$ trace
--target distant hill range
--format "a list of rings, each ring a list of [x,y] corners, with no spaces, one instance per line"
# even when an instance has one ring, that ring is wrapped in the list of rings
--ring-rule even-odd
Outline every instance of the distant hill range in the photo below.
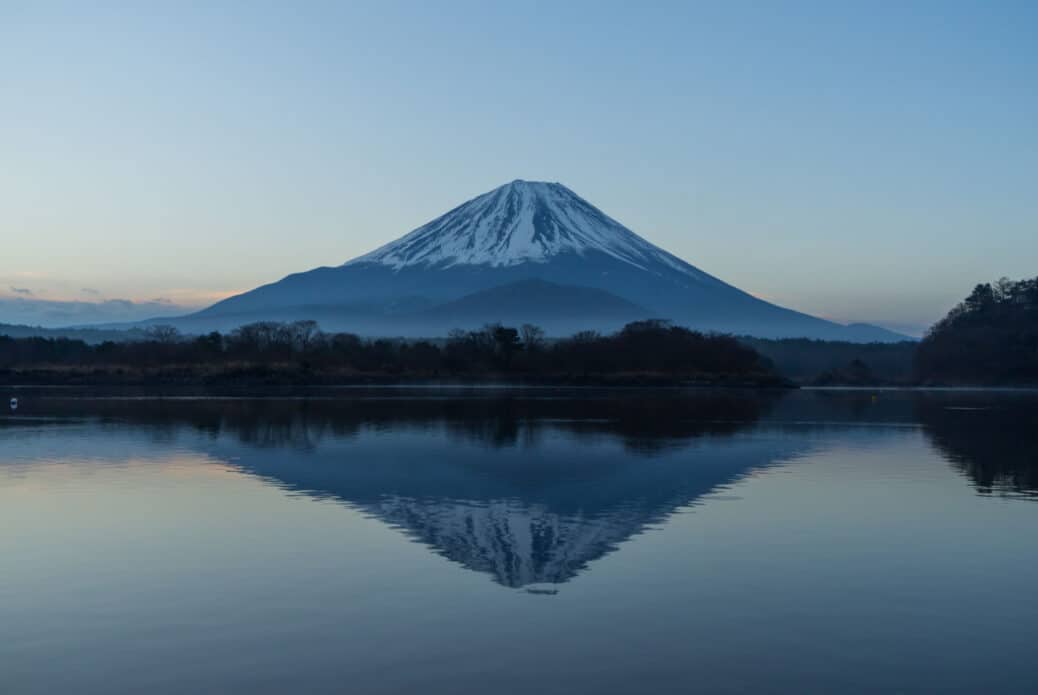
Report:
[[[771,304],[723,282],[645,240],[561,184],[517,180],[475,198],[393,242],[339,266],[313,269],[229,298],[196,313],[174,319],[162,318],[149,322],[173,324],[185,332],[224,331],[252,321],[314,319],[326,330],[375,335],[435,337],[455,328],[472,328],[490,322],[535,322],[557,337],[588,329],[610,331],[636,319],[663,318],[697,329],[763,337],[801,337],[862,342],[903,340],[907,337],[869,324],[841,325]]]
[[[142,340],[148,337],[147,329],[141,327],[125,328],[50,328],[29,325],[0,323],[0,336],[6,336],[12,338],[29,338],[33,337],[48,338],[66,338],[76,340],[81,340],[89,344],[96,344],[108,341],[115,341]]]

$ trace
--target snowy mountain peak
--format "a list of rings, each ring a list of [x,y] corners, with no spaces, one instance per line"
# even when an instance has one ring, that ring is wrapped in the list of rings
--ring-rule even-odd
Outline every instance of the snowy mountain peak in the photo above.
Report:
[[[560,254],[586,255],[590,252],[599,252],[647,271],[662,264],[671,272],[677,271],[702,280],[709,277],[634,233],[561,184],[517,179],[467,202],[397,240],[345,264],[380,264],[398,270],[411,266],[446,268],[467,265],[506,267],[530,262],[543,263]]]
[[[663,318],[701,330],[767,337],[805,337],[859,341],[888,341],[899,337],[872,328],[852,329],[767,303],[700,270],[643,239],[559,183],[516,180],[469,201],[399,239],[339,267],[318,267],[224,300],[188,318],[206,331],[253,321],[318,319],[326,329],[358,331],[366,335],[437,336],[455,328],[474,327],[505,320],[511,325],[534,323],[559,336],[583,330],[615,331],[631,319]]]

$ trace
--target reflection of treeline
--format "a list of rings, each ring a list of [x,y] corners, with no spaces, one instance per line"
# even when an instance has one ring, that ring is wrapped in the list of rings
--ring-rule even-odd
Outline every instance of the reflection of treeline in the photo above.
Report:
[[[618,437],[633,451],[651,452],[700,436],[731,434],[753,424],[787,393],[778,391],[652,389],[638,392],[604,389],[552,389],[549,397],[539,390],[481,394],[483,389],[449,392],[355,388],[346,391],[318,389],[308,392],[308,397],[284,398],[141,398],[108,394],[101,398],[24,398],[18,413],[35,418],[99,418],[109,423],[122,422],[148,426],[159,436],[171,435],[179,427],[188,426],[214,440],[227,435],[251,447],[311,449],[323,440],[351,438],[364,429],[401,431],[439,426],[461,441],[481,443],[493,447],[514,447],[550,428],[594,439],[606,434]]]
[[[1038,383],[1038,278],[1013,282],[1004,278],[995,283],[978,285],[968,297],[931,328],[919,346],[917,360],[919,376],[926,381],[980,384],[1005,384]]]
[[[980,393],[958,395],[956,407],[949,407],[947,401],[939,396],[920,396],[917,405],[918,415],[933,443],[950,462],[970,479],[980,493],[1038,498],[1038,409],[1032,397],[1004,394],[995,401]]]
[[[540,328],[530,325],[514,328],[496,324],[473,331],[453,331],[445,341],[366,339],[347,333],[324,334],[313,320],[288,323],[262,322],[245,325],[226,335],[215,332],[187,339],[168,326],[152,328],[147,340],[135,342],[106,342],[93,346],[79,340],[36,338],[0,338],[0,368],[15,370],[67,367],[103,369],[121,368],[135,370],[178,369],[212,374],[287,369],[300,373],[335,376],[378,375],[422,378],[509,375],[556,378],[587,378],[603,375],[639,375],[686,379],[741,379],[758,383],[779,383],[769,364],[753,349],[728,336],[699,333],[661,321],[633,322],[611,336],[585,331],[565,339],[549,342]]]

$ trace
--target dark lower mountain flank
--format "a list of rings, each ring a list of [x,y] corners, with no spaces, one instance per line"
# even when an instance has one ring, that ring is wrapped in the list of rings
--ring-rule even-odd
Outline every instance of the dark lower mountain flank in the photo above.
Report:
[[[436,306],[414,317],[414,322],[427,321],[430,328],[449,324],[462,328],[473,328],[497,322],[513,325],[536,324],[555,335],[587,330],[598,330],[606,326],[619,327],[634,320],[653,318],[652,311],[604,291],[587,287],[560,285],[540,280],[523,280],[467,295],[459,299]]]

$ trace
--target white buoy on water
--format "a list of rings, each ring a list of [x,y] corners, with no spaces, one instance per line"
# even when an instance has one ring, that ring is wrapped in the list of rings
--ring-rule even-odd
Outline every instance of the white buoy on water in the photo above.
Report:
[[[10,406],[11,410],[16,410],[18,407],[18,400],[15,396],[10,399]]]

